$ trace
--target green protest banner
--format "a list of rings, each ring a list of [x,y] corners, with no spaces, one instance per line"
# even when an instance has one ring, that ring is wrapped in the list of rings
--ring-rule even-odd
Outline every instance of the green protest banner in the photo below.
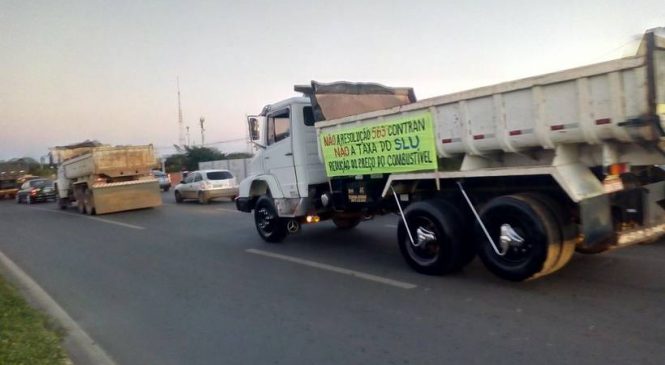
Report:
[[[428,112],[414,114],[385,120],[380,123],[362,127],[348,128],[327,132],[321,132],[319,138],[327,174],[330,177],[386,173],[409,172],[423,170],[437,170],[437,158],[435,145],[432,114]]]

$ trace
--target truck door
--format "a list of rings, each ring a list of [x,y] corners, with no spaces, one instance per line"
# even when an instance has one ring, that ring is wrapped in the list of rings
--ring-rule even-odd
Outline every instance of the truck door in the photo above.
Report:
[[[291,115],[289,108],[284,108],[268,114],[267,119],[267,146],[264,155],[264,167],[266,171],[277,179],[280,186],[285,197],[299,197],[293,155],[291,129]]]

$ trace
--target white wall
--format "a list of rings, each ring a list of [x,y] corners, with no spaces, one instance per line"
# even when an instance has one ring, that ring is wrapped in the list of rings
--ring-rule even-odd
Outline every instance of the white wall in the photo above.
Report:
[[[244,159],[240,159],[222,160],[202,162],[199,163],[199,170],[210,169],[223,169],[231,171],[236,178],[238,182],[242,181],[247,175],[249,171],[249,163],[252,158],[248,158]]]

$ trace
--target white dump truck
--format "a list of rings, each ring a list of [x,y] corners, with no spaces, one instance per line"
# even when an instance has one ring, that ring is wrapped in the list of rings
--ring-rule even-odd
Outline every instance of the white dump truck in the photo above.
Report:
[[[155,207],[161,205],[161,195],[158,181],[152,176],[151,171],[157,164],[152,145],[132,146],[112,146],[104,145],[94,142],[86,142],[78,144],[52,148],[51,153],[58,165],[58,172],[56,184],[58,203],[61,209],[65,209],[75,202],[79,212],[94,215],[144,208]]]
[[[253,212],[257,230],[262,239],[274,243],[299,230],[301,224],[331,219],[339,228],[348,229],[377,214],[398,213],[397,243],[407,263],[419,273],[444,274],[459,270],[478,255],[487,268],[503,279],[519,281],[550,274],[564,266],[575,252],[595,253],[628,245],[653,241],[665,233],[665,161],[663,126],[665,122],[665,38],[656,30],[647,32],[635,56],[417,101],[411,89],[392,89],[370,84],[337,83],[295,87],[308,97],[296,97],[266,106],[258,116],[248,117],[250,135],[258,149],[247,178],[241,182],[236,206],[240,211]]]

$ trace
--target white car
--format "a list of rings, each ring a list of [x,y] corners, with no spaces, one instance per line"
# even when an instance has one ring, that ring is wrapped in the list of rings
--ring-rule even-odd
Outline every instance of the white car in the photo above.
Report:
[[[207,204],[210,200],[220,198],[229,198],[233,200],[238,194],[238,185],[236,179],[230,171],[226,170],[200,170],[189,173],[186,178],[177,185],[174,190],[176,203],[180,203],[187,199],[193,199],[197,200],[202,204]]]

